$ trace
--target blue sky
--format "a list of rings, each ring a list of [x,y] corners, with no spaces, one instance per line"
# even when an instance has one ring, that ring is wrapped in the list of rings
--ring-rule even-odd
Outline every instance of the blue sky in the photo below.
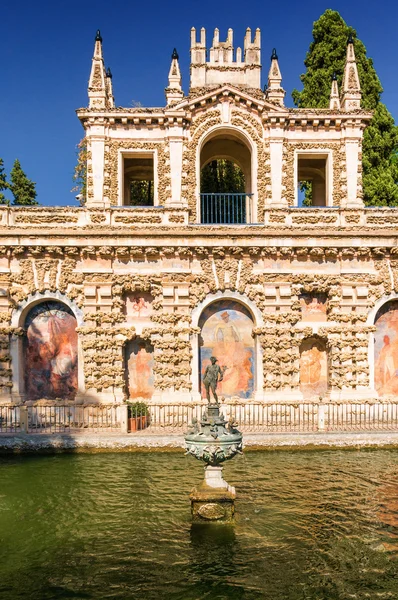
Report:
[[[245,29],[260,27],[262,32],[263,85],[266,80],[271,50],[277,48],[283,79],[283,85],[287,92],[286,103],[292,105],[291,92],[294,87],[300,87],[299,77],[304,69],[303,61],[312,37],[312,23],[328,8],[338,10],[348,24],[355,28],[359,37],[365,44],[384,87],[383,101],[398,122],[398,49],[397,42],[398,2],[386,1],[377,3],[366,0],[337,1],[333,3],[304,0],[298,1],[244,3],[233,0],[219,3],[207,0],[190,3],[175,0],[171,2],[147,2],[64,0],[56,2],[3,0],[1,11],[0,55],[2,68],[0,102],[0,153],[9,174],[14,158],[19,158],[27,175],[37,183],[38,201],[45,205],[77,205],[71,190],[75,156],[75,146],[84,134],[74,110],[87,104],[87,87],[96,29],[101,29],[106,66],[112,69],[116,105],[130,107],[133,101],[149,106],[163,106],[171,53],[175,46],[180,54],[184,90],[188,92],[190,27],[206,27],[208,47],[215,27],[220,28],[220,39],[225,38],[227,29],[233,27],[235,47],[242,46]]]

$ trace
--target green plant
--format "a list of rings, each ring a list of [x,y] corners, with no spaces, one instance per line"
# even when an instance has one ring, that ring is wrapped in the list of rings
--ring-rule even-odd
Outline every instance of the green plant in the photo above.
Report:
[[[147,417],[149,416],[149,412],[148,405],[144,402],[137,401],[135,402],[129,402],[129,401],[126,403],[128,407],[128,417],[131,418],[141,417],[145,416]]]

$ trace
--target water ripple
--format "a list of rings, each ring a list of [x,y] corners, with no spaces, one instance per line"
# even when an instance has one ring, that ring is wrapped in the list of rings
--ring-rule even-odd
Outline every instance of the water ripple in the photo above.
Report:
[[[4,600],[106,599],[185,600],[296,600],[389,599],[398,597],[398,453],[394,451],[358,452],[354,451],[294,452],[250,452],[226,465],[224,476],[238,491],[235,526],[193,526],[190,521],[189,492],[203,477],[203,468],[191,459],[175,453],[90,454],[1,458],[0,525],[0,597]]]

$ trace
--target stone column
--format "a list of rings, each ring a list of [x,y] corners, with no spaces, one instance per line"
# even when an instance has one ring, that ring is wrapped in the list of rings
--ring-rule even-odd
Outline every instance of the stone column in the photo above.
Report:
[[[362,128],[351,121],[348,121],[342,133],[345,144],[346,166],[346,197],[343,206],[345,208],[363,208],[362,191],[362,185],[359,179],[359,165],[362,136]]]
[[[283,162],[283,143],[284,139],[283,135],[283,131],[279,124],[276,124],[269,129],[270,136],[270,152],[271,174],[271,201],[268,208],[287,208],[287,202],[283,195],[282,184]]]
[[[170,134],[168,138],[169,142],[170,156],[170,168],[171,190],[171,198],[168,202],[169,206],[182,207],[182,201],[181,199],[182,173],[183,143],[183,130],[181,126],[175,126],[170,129]]]
[[[93,207],[97,208],[101,208],[105,207],[103,194],[104,176],[104,164],[105,142],[105,129],[103,125],[93,125],[88,132],[88,142],[92,158],[87,160],[87,195],[86,206],[89,208]]]

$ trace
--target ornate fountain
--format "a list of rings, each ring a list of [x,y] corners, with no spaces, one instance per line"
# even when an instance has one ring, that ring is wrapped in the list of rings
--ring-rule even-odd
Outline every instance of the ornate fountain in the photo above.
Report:
[[[223,378],[223,370],[216,364],[216,359],[211,357],[212,366],[207,367],[204,377],[204,382],[209,404],[207,409],[200,421],[193,419],[192,428],[185,436],[187,453],[204,462],[206,466],[204,480],[199,487],[193,489],[190,496],[193,520],[204,521],[220,520],[224,522],[232,519],[234,512],[234,502],[236,497],[235,488],[229,485],[223,478],[222,473],[223,469],[221,465],[224,461],[232,459],[236,454],[242,452],[242,434],[236,428],[236,424],[233,420],[227,421],[220,411],[216,389],[217,383]],[[210,403],[210,389],[212,390],[215,402]]]

